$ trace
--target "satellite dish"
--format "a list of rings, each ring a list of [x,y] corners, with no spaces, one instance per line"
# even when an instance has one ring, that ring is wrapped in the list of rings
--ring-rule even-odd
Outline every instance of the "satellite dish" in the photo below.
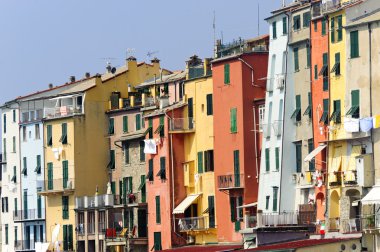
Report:
[[[114,67],[112,67],[111,72],[113,75],[116,71],[116,68]]]

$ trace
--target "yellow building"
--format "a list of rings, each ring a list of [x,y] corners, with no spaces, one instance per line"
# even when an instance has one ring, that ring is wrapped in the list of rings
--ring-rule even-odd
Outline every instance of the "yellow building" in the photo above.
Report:
[[[187,198],[173,211],[175,212],[187,203],[187,207],[184,213],[184,218],[179,219],[180,232],[186,232],[188,236],[197,244],[217,243],[215,200],[213,145],[213,107],[212,103],[213,85],[212,76],[209,67],[209,62],[206,58],[204,63],[194,56],[188,63],[185,85],[185,97],[187,104],[184,110],[184,118],[172,118],[173,125],[186,125],[183,131],[171,131],[171,133],[177,133],[184,134],[184,145],[185,161],[183,166],[184,170],[184,184],[186,188]]]
[[[136,58],[130,57],[124,66],[117,69],[107,66],[107,72],[103,75],[89,76],[79,81],[72,80],[68,89],[54,97],[44,104],[44,118],[45,176],[44,187],[40,193],[46,197],[46,223],[47,231],[46,238],[48,242],[55,242],[51,232],[60,224],[60,231],[57,238],[61,250],[77,250],[78,246],[75,228],[76,218],[74,210],[77,206],[75,201],[75,197],[90,196],[106,193],[110,174],[109,164],[114,160],[110,156],[108,135],[111,128],[105,113],[114,100],[115,94],[119,96],[117,102],[124,102],[120,97],[128,97],[128,93],[133,91],[135,85],[160,73],[159,61],[155,60],[150,64],[143,63],[137,64]],[[104,245],[95,240],[95,251],[103,251]],[[105,220],[96,220],[94,218],[85,220],[86,225],[92,222],[105,222]],[[88,244],[86,243],[82,248],[87,252]],[[92,204],[92,202],[85,202],[84,204]],[[104,214],[98,214],[104,218]]]

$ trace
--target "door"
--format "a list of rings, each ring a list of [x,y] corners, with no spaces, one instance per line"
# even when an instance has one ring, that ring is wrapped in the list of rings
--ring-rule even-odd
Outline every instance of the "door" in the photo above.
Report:
[[[30,226],[26,226],[25,233],[26,246],[29,250],[30,246]]]
[[[138,209],[138,237],[147,237],[147,213],[146,209]]]
[[[162,250],[161,237],[161,232],[154,232],[154,250],[157,251]]]

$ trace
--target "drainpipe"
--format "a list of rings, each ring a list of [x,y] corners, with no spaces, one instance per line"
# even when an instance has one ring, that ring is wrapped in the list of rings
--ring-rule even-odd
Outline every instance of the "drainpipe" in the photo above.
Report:
[[[370,92],[370,114],[371,118],[373,116],[372,99],[372,40],[372,30],[371,23],[368,23],[369,41],[369,70]],[[372,151],[373,155],[372,156],[372,163],[375,164],[374,157],[374,144],[373,133],[373,129],[371,129],[371,139]],[[374,180],[375,184],[377,184],[376,181],[376,171],[374,171]]]
[[[259,156],[258,158],[257,147],[257,139],[256,122],[256,107],[254,104],[253,109],[253,113],[254,127],[254,131],[253,129],[254,134],[254,138],[255,154],[256,171],[256,178],[258,184],[259,182],[259,177],[258,164],[258,160]]]
[[[262,86],[256,85],[255,86],[254,79],[254,69],[251,65],[241,58],[239,56],[238,60],[245,64],[247,67],[251,69],[251,78],[252,86],[255,87],[260,87]]]

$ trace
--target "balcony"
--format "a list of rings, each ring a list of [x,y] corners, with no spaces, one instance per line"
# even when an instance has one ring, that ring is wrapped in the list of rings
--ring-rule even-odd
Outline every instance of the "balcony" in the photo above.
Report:
[[[205,230],[207,229],[206,222],[206,218],[204,217],[192,217],[188,218],[182,218],[178,220],[179,230],[181,232],[197,231],[201,230]]]
[[[272,125],[274,131],[274,135],[276,136],[280,136],[282,135],[282,131],[283,121],[281,120],[276,120]]]
[[[338,171],[334,172],[330,172],[329,174],[328,181],[330,186],[341,186],[342,184],[342,172]]]
[[[376,231],[378,232],[380,229],[380,215],[378,212],[377,214],[364,215],[361,219],[361,223],[362,231],[366,233],[368,232],[372,233]]]
[[[272,213],[257,213],[257,223],[258,227],[273,226],[286,226],[297,225],[299,224],[298,219],[298,212],[296,211],[297,212],[292,212]]]
[[[17,240],[19,241],[15,241],[14,244],[15,251],[25,251],[34,250],[35,248],[35,241],[33,240]]]
[[[21,123],[25,123],[30,122],[37,121],[41,120],[44,116],[43,109],[36,109],[38,110],[33,110],[25,112],[22,112],[21,117]]]
[[[328,221],[328,231],[333,232],[339,231],[340,229],[340,218],[338,217],[334,218],[329,218]]]
[[[157,99],[156,97],[149,96],[151,97],[146,97],[145,100],[145,102],[143,106],[146,107],[157,107],[158,103],[157,102],[156,103]]]
[[[41,181],[42,187],[42,191],[38,193],[42,195],[57,194],[71,194],[74,192],[75,186],[74,179],[52,179],[54,180],[49,180]]]
[[[76,197],[75,199],[76,209],[96,208],[109,207],[113,206],[114,204],[114,195],[110,194],[106,194],[104,195],[88,196],[80,197]]]
[[[52,119],[57,118],[70,116],[83,114],[84,113],[83,108],[83,106],[79,105],[73,106],[75,105],[68,105],[64,106],[49,108],[44,108],[44,118],[48,119]]]
[[[33,220],[41,220],[45,219],[45,209],[28,209],[24,210],[21,210],[13,211],[13,220],[16,222],[28,221]]]
[[[191,133],[195,132],[195,124],[193,118],[189,118],[189,117],[187,118],[172,118],[170,122],[170,133]]]
[[[218,176],[218,189],[221,190],[239,189],[244,188],[244,174],[235,174],[231,175],[226,175]]]

